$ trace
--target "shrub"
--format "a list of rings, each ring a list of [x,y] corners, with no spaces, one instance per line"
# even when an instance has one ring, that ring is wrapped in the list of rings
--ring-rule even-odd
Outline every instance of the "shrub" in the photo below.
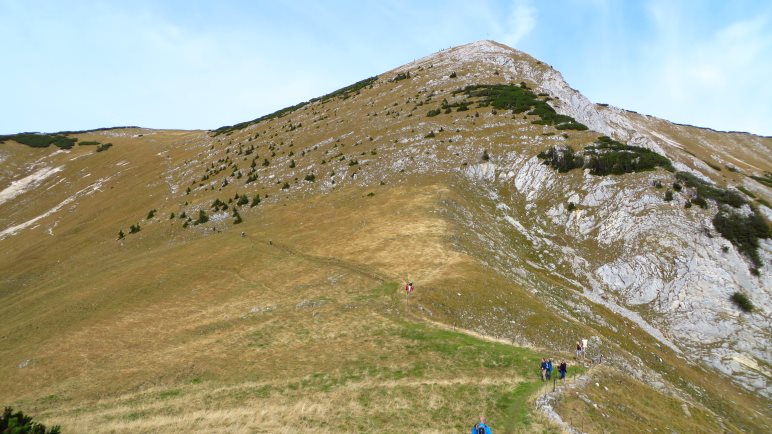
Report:
[[[235,224],[239,224],[243,222],[243,220],[237,210],[234,208],[233,210],[233,214],[232,215],[234,219],[233,223]]]
[[[568,202],[567,206],[567,210],[570,212],[574,211],[576,208],[576,204],[575,204],[572,202]]]
[[[238,206],[242,206],[248,204],[249,202],[249,198],[245,195],[241,195],[238,199],[236,203]]]
[[[202,209],[203,210],[199,210],[199,215],[197,219],[195,220],[194,225],[203,224],[209,221],[209,218],[204,210]]]
[[[453,72],[449,75],[449,78],[455,78],[457,77],[457,73],[455,71]]]
[[[289,165],[289,168],[294,168],[296,167],[296,163],[295,163],[294,159],[292,159]]]
[[[692,198],[690,202],[690,203],[698,206],[703,209],[707,209],[708,206],[706,201],[703,197],[699,196],[695,196],[697,197]]]
[[[752,312],[755,307],[747,296],[747,295],[741,292],[734,292],[730,298],[737,306],[745,312]]]
[[[487,150],[484,150],[481,156],[481,160],[486,162],[490,160],[490,158],[489,154]]]
[[[537,97],[534,93],[521,83],[520,87],[512,85],[478,85],[468,86],[461,90],[454,91],[455,94],[464,92],[468,97],[478,99],[478,107],[491,106],[496,109],[511,110],[513,114],[523,113],[527,112],[540,118],[536,123],[544,125],[552,125],[561,130],[573,129],[578,130],[587,130],[586,126],[578,122],[570,116],[558,114],[551,106]]]
[[[349,162],[349,166],[354,166],[359,164],[358,161],[359,160],[353,159]]]
[[[545,160],[544,164],[548,165],[562,173],[567,172],[573,169],[582,167],[584,163],[584,159],[580,156],[575,155],[574,150],[569,146],[563,147],[565,148],[552,147],[538,154],[538,158]]]
[[[270,165],[270,163],[268,159],[266,158],[264,158],[262,165],[266,167]]]
[[[97,152],[101,152],[105,151],[111,147],[112,147],[112,143],[104,143],[99,145],[98,145],[95,151]]]
[[[758,210],[754,210],[752,214],[745,216],[729,211],[723,211],[718,213],[713,220],[713,224],[716,229],[721,235],[732,243],[738,250],[751,260],[752,264],[756,267],[760,267],[762,263],[761,259],[758,253],[759,239],[771,238],[772,234],[768,224]]]
[[[397,82],[402,80],[409,79],[410,77],[410,73],[409,71],[407,72],[398,73],[392,80],[393,82]]]
[[[286,190],[290,188],[290,186],[288,182],[284,182],[281,188],[284,190]]]
[[[346,99],[352,95],[357,93],[362,89],[371,85],[377,81],[378,77],[374,76],[357,82],[351,85],[342,88],[330,93],[317,98],[313,98],[308,101],[299,103],[295,105],[281,109],[267,115],[255,119],[251,121],[244,122],[229,126],[223,126],[213,131],[213,136],[230,133],[264,121],[280,117],[299,109],[312,102],[318,101],[323,102],[332,98],[339,97]]]
[[[93,146],[100,145],[100,142],[96,141],[82,141],[78,142],[79,147],[80,146]]]
[[[745,199],[738,192],[720,188],[705,181],[690,173],[684,172],[676,172],[676,178],[683,182],[689,187],[695,189],[699,197],[711,199],[719,203],[726,204],[736,208],[740,207],[746,203]]]
[[[434,109],[429,111],[428,110],[427,117],[432,117],[436,116],[440,114],[440,110],[438,109]]]
[[[423,137],[426,138],[433,138],[437,136],[435,134],[434,131],[429,131],[431,132],[427,134]]]
[[[48,429],[42,424],[33,421],[32,417],[25,415],[20,411],[14,412],[11,407],[6,407],[0,417],[0,433],[17,434],[60,434],[60,426],[54,426]]]
[[[672,186],[674,191],[679,192],[682,190],[682,185],[677,182],[673,182]]]
[[[254,207],[258,205],[261,201],[260,196],[258,193],[257,195],[255,195],[251,202],[250,207]]]
[[[310,182],[315,182],[315,174],[312,173],[305,176],[304,180]]]
[[[9,135],[4,135],[0,136],[0,143],[10,140],[32,147],[40,147],[44,148],[49,146],[52,144],[62,149],[71,149],[77,141],[77,138],[72,138],[60,133],[49,134],[35,133],[19,133],[21,134]]]
[[[132,234],[138,233],[141,229],[139,223],[130,226],[129,233]]]
[[[151,209],[153,210],[150,210],[146,218],[146,220],[150,220],[155,216],[157,211],[156,209]]]
[[[664,200],[668,202],[673,200],[673,193],[671,190],[667,190],[664,196]]]
[[[125,234],[124,233],[121,228],[121,230],[119,230],[118,237],[118,238],[116,239],[121,240],[125,238]]]

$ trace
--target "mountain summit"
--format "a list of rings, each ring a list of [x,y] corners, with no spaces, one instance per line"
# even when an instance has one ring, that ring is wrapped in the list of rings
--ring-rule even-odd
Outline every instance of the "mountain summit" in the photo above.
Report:
[[[252,120],[206,132],[128,128],[0,136],[0,399],[50,422],[91,432],[289,430],[296,432],[397,432],[430,421],[435,432],[468,431],[467,422],[485,411],[497,432],[579,430],[592,432],[655,429],[744,432],[769,430],[772,258],[769,221],[772,216],[772,138],[687,126],[589,101],[549,65],[494,41],[478,41],[434,54],[331,93]],[[545,390],[538,373],[540,357],[569,360],[569,383]],[[584,358],[573,353],[581,340],[587,341]],[[416,290],[407,297],[402,282],[414,281]]]

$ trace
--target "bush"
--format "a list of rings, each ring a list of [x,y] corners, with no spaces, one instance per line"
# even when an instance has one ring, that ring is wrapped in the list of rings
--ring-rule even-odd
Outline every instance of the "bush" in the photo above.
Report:
[[[481,160],[486,162],[490,160],[490,156],[487,150],[484,150],[481,156]]]
[[[258,193],[252,200],[250,207],[254,207],[258,205],[261,201],[260,196]]]
[[[199,215],[197,219],[195,220],[194,225],[203,224],[209,221],[209,218],[204,210],[202,209],[203,210],[199,210]]]
[[[305,176],[304,180],[310,182],[315,182],[315,174],[312,173]]]
[[[377,81],[378,77],[374,76],[357,82],[351,85],[342,88],[330,93],[317,98],[313,98],[308,101],[299,103],[295,105],[281,109],[269,114],[250,121],[240,123],[230,126],[224,126],[217,129],[212,132],[214,136],[230,133],[264,121],[280,117],[299,109],[312,102],[318,101],[323,102],[332,98],[339,97],[346,99],[352,95],[357,93],[362,89],[371,85]]]
[[[239,206],[241,206],[245,205],[249,203],[249,198],[245,195],[241,195],[237,200],[236,204]]]
[[[39,147],[44,148],[49,146],[52,144],[62,149],[71,149],[77,141],[76,137],[75,139],[59,133],[50,134],[32,133],[19,133],[21,134],[9,135],[4,135],[0,136],[0,143],[10,140],[32,147]]]
[[[284,182],[281,188],[284,190],[286,190],[290,188],[290,186],[288,182]]]
[[[25,415],[20,411],[14,413],[12,407],[6,407],[0,417],[0,433],[7,434],[60,434],[60,426],[54,426],[48,429],[42,424],[32,421],[32,417]]]
[[[289,165],[289,168],[294,168],[296,167],[296,163],[295,163],[294,159],[292,159]]]
[[[439,115],[441,111],[438,109],[434,109],[427,112],[427,117],[433,117]]]
[[[139,223],[130,226],[129,233],[132,234],[138,233],[141,229]]]
[[[112,143],[104,143],[99,145],[98,145],[95,151],[97,152],[101,152],[105,151],[111,147],[112,147]]]
[[[667,190],[664,196],[664,200],[668,202],[673,200],[673,193],[671,190]]]
[[[682,185],[677,182],[674,182],[672,185],[674,191],[679,192],[682,190]]]
[[[567,209],[570,212],[574,211],[576,208],[576,204],[575,204],[572,202],[568,202]]]
[[[118,237],[118,238],[116,239],[121,240],[125,238],[125,234],[124,233],[121,228],[121,230],[119,230]]]
[[[232,215],[234,219],[233,223],[235,224],[239,224],[243,222],[243,220],[237,210],[234,208],[233,210],[233,214]]]
[[[752,312],[755,307],[745,293],[738,292],[734,292],[730,298],[737,306],[745,312]]]
[[[427,134],[423,137],[426,138],[433,138],[437,136],[435,134],[434,131],[429,131],[431,132]]]
[[[153,210],[150,210],[146,218],[146,220],[150,220],[155,216],[157,211],[156,209],[151,209]]]
[[[676,178],[683,182],[689,187],[695,189],[698,197],[711,199],[719,203],[729,205],[736,208],[743,206],[746,202],[742,195],[737,192],[720,188],[705,181],[690,173],[684,172],[676,172]]]
[[[578,122],[570,116],[558,114],[551,106],[537,97],[534,93],[521,83],[521,86],[507,85],[478,85],[468,86],[462,90],[454,91],[454,94],[463,93],[472,98],[478,98],[478,107],[491,106],[496,109],[502,109],[511,110],[513,114],[528,112],[529,115],[534,115],[540,118],[536,123],[544,125],[552,125],[561,130],[573,129],[578,130],[587,130],[586,126]]]
[[[760,267],[762,263],[761,259],[758,253],[759,239],[771,238],[772,234],[768,224],[758,210],[754,210],[752,214],[745,216],[729,211],[723,211],[718,213],[713,220],[713,224],[716,229],[721,235],[732,243],[738,250],[751,260],[752,264],[756,267]]]
[[[449,75],[449,78],[455,78],[457,77],[457,73],[455,71],[453,72]]]

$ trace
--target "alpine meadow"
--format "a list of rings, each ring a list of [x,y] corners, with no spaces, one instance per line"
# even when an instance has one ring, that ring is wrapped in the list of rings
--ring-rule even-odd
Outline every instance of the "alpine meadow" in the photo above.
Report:
[[[772,432],[772,232],[772,138],[684,125],[588,100],[548,64],[499,43],[485,40],[444,50],[325,95],[240,123],[211,130],[161,130],[133,127],[0,136],[0,402],[64,433],[341,433],[466,433],[482,414],[495,433]],[[540,368],[542,358],[552,359],[555,373],[545,382]],[[556,379],[562,359],[568,364],[566,379]]]

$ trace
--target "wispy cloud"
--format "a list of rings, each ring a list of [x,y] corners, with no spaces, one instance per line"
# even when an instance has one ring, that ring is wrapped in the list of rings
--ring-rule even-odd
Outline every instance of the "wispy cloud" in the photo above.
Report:
[[[536,26],[537,20],[537,10],[530,1],[524,0],[513,0],[510,6],[509,13],[500,34],[497,39],[506,44],[513,47],[517,47],[520,42],[533,31]]]

